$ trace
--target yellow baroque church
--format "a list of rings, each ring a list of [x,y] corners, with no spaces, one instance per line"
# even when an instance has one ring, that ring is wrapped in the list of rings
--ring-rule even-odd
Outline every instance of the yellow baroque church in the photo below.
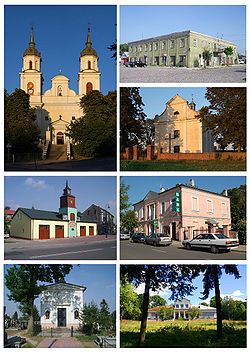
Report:
[[[30,95],[30,106],[35,109],[36,121],[41,133],[41,138],[46,148],[49,144],[56,145],[63,145],[68,152],[70,148],[70,143],[69,139],[65,134],[68,125],[73,121],[81,117],[83,113],[79,103],[82,96],[91,91],[96,90],[100,91],[100,78],[101,74],[98,69],[98,56],[96,51],[92,46],[90,31],[88,27],[87,39],[85,48],[81,51],[79,60],[80,66],[78,76],[78,93],[69,88],[69,79],[63,75],[57,75],[51,79],[52,87],[43,93],[43,75],[41,69],[42,56],[35,45],[33,28],[31,31],[29,45],[23,55],[23,66],[20,75],[20,88]]]

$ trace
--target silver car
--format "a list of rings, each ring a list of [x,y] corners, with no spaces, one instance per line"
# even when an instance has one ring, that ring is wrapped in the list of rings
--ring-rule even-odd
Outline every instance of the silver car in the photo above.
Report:
[[[150,244],[154,246],[157,246],[162,245],[167,246],[171,244],[172,243],[171,238],[171,237],[161,233],[151,233],[147,238],[146,236],[145,242],[146,244]]]
[[[220,233],[207,233],[205,234],[201,234],[197,235],[194,239],[190,240],[184,240],[182,243],[183,247],[184,246],[188,249],[195,248],[199,248],[207,250],[209,250],[213,253],[217,253],[220,250],[230,250],[238,247],[239,245],[239,240],[236,238],[230,238]]]

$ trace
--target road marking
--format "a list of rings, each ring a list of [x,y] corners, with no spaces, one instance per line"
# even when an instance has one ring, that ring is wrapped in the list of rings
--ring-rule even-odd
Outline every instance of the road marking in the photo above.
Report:
[[[76,251],[60,253],[56,253],[47,255],[35,256],[29,257],[29,259],[34,259],[46,257],[51,257],[64,255],[71,254],[84,253],[98,251],[102,251],[105,249],[101,248],[97,249],[99,248],[95,249],[94,249],[82,251]]]
[[[163,253],[167,253],[166,252],[158,249],[152,248],[151,249],[151,250]]]

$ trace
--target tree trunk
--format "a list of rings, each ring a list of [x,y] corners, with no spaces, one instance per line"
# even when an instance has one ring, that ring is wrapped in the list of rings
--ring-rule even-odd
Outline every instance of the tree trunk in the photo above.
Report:
[[[221,304],[220,291],[220,287],[218,274],[217,265],[212,265],[213,276],[214,280],[215,296],[216,305],[217,323],[217,338],[221,338],[222,336],[222,317]]]
[[[151,266],[148,266],[148,268],[146,272],[146,277],[144,294],[143,301],[142,314],[140,331],[139,340],[139,347],[140,345],[141,347],[145,340],[146,332],[147,321],[148,313],[149,300],[150,284]]]
[[[34,334],[34,308],[32,303],[32,308],[31,308],[28,324],[27,331],[32,337]]]
[[[241,152],[241,144],[238,144],[237,147],[237,151],[240,152]]]

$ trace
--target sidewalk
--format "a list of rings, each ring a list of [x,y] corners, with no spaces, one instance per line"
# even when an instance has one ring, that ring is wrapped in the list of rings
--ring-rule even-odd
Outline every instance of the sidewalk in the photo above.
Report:
[[[46,338],[40,342],[40,344],[36,347],[39,348],[84,348],[84,345],[76,339],[72,337],[67,337],[69,338]]]

